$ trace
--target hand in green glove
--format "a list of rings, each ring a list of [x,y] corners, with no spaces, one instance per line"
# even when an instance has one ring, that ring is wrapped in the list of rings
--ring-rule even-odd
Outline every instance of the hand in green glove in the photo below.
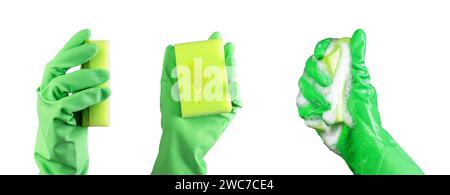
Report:
[[[152,174],[206,174],[206,164],[203,158],[209,150],[215,143],[234,117],[237,109],[241,107],[240,101],[237,98],[237,85],[234,80],[234,72],[235,62],[233,56],[235,46],[231,43],[227,43],[224,47],[225,58],[228,69],[228,86],[232,89],[231,93],[233,110],[230,113],[211,115],[199,117],[187,118],[181,118],[180,102],[174,100],[171,94],[172,89],[178,80],[175,77],[174,70],[176,66],[174,47],[170,45],[166,48],[163,71],[161,81],[161,88],[160,107],[162,116],[161,123],[163,132],[160,144],[159,153],[153,168]],[[209,39],[215,39],[220,38],[220,34],[216,32],[211,35]]]
[[[46,66],[42,82],[38,90],[38,105],[39,126],[35,150],[35,160],[40,170],[40,174],[86,174],[88,169],[87,128],[81,126],[81,115],[80,111],[90,106],[101,102],[109,97],[111,92],[109,88],[92,88],[109,80],[109,72],[105,70],[81,69],[66,75],[66,71],[71,68],[89,61],[92,57],[96,55],[97,49],[96,45],[86,43],[90,36],[90,30],[82,30],[73,36],[70,40],[53,59]]]
[[[304,74],[299,81],[300,92],[297,102],[300,116],[305,120],[306,125],[315,129],[328,147],[342,157],[355,174],[424,174],[421,170],[406,153],[382,127],[378,109],[377,97],[375,89],[370,83],[370,77],[364,62],[366,42],[365,33],[361,30],[357,30],[351,38],[333,39],[325,39],[319,42],[315,49],[314,54],[307,61]]]

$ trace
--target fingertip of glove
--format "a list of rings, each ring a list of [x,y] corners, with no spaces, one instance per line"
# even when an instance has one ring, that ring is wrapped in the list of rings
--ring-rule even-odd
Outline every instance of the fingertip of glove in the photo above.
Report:
[[[88,37],[92,34],[91,33],[90,29],[86,28],[81,30],[78,32],[78,34],[83,35]]]
[[[327,38],[318,42],[314,50],[314,57],[319,60],[321,60],[324,56],[328,47],[333,39],[331,38]]]
[[[366,36],[365,32],[361,29],[358,29],[353,33],[352,38],[352,42],[358,41],[360,43],[365,43],[366,37]]]
[[[108,70],[102,69],[92,69],[92,71],[95,71],[97,77],[101,80],[105,82],[108,80],[109,80],[110,76],[110,74]]]
[[[217,31],[216,31],[212,33],[208,40],[216,39],[220,39],[221,37],[221,33]]]
[[[166,50],[170,49],[174,49],[174,46],[172,45],[168,45],[166,48]]]
[[[112,93],[111,89],[107,88],[101,88],[100,91],[102,99],[104,99],[108,98],[111,94]]]
[[[231,42],[227,42],[229,43],[225,44],[224,48],[224,52],[226,60],[227,67],[228,66],[233,66],[235,65],[234,58],[234,54],[235,48],[233,43]]]
[[[73,37],[78,39],[76,40],[80,40],[85,41],[89,40],[90,36],[91,36],[91,32],[90,30],[86,28],[87,29],[83,29],[77,32]]]
[[[235,47],[234,43],[230,42],[229,42],[227,43],[226,43],[224,47],[227,52],[234,52],[235,48]]]
[[[172,45],[168,45],[165,50],[165,54],[166,58],[168,54],[169,55],[175,52],[175,47]]]
[[[86,57],[91,58],[97,55],[98,49],[98,47],[94,44],[88,43],[78,47],[79,50],[77,51],[84,53],[85,56],[86,54]]]
[[[84,45],[85,49],[90,51],[93,52],[97,52],[98,51],[98,47],[94,44],[90,43],[88,43]]]
[[[364,63],[365,50],[366,46],[366,36],[365,32],[361,29],[358,29],[353,33],[350,44],[350,48],[352,53],[352,61],[356,62],[354,63],[356,64],[360,64]]]
[[[365,37],[365,33],[363,29],[356,29],[358,30],[354,30],[356,31],[354,32],[352,37],[357,36],[355,35],[360,36],[361,36]]]

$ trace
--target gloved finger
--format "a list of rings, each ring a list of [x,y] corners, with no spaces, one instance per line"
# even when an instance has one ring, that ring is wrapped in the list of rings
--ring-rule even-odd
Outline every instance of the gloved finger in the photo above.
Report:
[[[364,64],[365,53],[366,45],[366,36],[364,31],[360,29],[359,29],[355,31],[351,39],[350,48],[351,46],[352,55],[352,59],[355,63],[360,64]]]
[[[164,59],[163,64],[163,71],[161,79],[162,81],[172,83],[170,84],[174,84],[177,82],[176,73],[176,65],[175,50],[174,46],[170,45],[166,47]]]
[[[330,109],[330,104],[320,92],[307,80],[306,80],[304,76],[302,76],[299,81],[299,85],[301,93],[302,93],[306,100],[308,100],[314,107],[326,110]]]
[[[325,87],[331,85],[332,81],[331,77],[328,75],[323,71],[319,69],[317,60],[313,58],[315,57],[313,56],[311,56],[307,61],[305,66],[305,70],[304,70],[306,74],[317,82],[320,86]]]
[[[49,100],[58,100],[65,97],[70,93],[75,93],[79,91],[99,85],[105,82],[109,79],[109,73],[107,70],[97,69],[82,69],[69,74],[58,77],[52,80],[43,91],[42,94]]]
[[[364,31],[360,29],[359,29],[354,32],[354,33],[351,39],[350,46],[351,53],[352,59],[352,77],[354,83],[365,84],[369,84],[370,77],[364,61],[365,56],[366,44],[366,37]]]
[[[66,50],[69,49],[74,48],[83,44],[86,43],[87,39],[88,41],[91,35],[91,31],[89,29],[85,29],[78,32],[73,36],[72,37],[65,45],[61,50],[61,52]]]
[[[41,88],[43,88],[53,79],[59,76],[66,74],[66,71],[71,68],[85,63],[91,59],[96,53],[98,49],[96,45],[92,44],[84,44],[84,45],[69,49],[59,54],[47,65],[41,85]]]
[[[314,107],[313,105],[309,104],[308,105],[302,106],[298,106],[298,110],[300,117],[306,120],[313,118],[317,118],[321,117],[323,112],[325,112],[326,111],[320,108]]]
[[[321,60],[324,56],[330,44],[333,40],[332,38],[328,38],[320,41],[316,46],[314,51],[314,55],[316,59]]]
[[[235,47],[233,43],[229,42],[226,45],[225,43],[224,49],[225,61],[227,66],[233,66],[235,65],[234,60],[234,55]]]
[[[232,43],[227,43],[224,47],[225,58],[225,62],[227,70],[228,83],[230,84],[234,82],[235,82],[235,65],[236,63],[234,57],[234,44]]]
[[[233,43],[229,42],[229,43],[225,44],[224,48],[225,58],[225,62],[227,70],[228,85],[230,89],[230,93],[233,107],[242,107],[242,103],[239,98],[239,86],[235,78],[235,72],[236,62],[234,58],[234,54],[235,48]]]
[[[208,39],[209,40],[220,39],[221,37],[221,36],[220,32],[215,31],[217,32],[212,33]]]
[[[85,44],[80,46],[66,50],[66,51],[62,52],[55,57],[50,64],[51,64],[51,66],[64,71],[64,72],[68,69],[82,64],[86,62],[92,58],[94,56],[95,56],[98,50],[97,46],[94,44]]]
[[[105,100],[110,96],[111,92],[112,91],[108,88],[90,88],[73,94],[60,100],[62,104],[63,109],[66,111],[71,113],[80,111],[86,108],[99,103]]]

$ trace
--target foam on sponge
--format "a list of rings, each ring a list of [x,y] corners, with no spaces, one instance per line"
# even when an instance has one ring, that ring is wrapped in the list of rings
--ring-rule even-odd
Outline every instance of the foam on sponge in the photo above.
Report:
[[[312,58],[316,61],[319,71],[324,73],[333,80],[329,86],[321,86],[315,81],[307,76],[305,77],[318,91],[326,100],[330,105],[330,109],[323,112],[321,116],[305,119],[305,124],[308,126],[317,130],[321,136],[325,144],[332,150],[337,152],[336,147],[337,142],[342,132],[342,129],[344,124],[350,127],[354,124],[353,123],[347,108],[348,98],[351,87],[351,63],[350,38],[343,38],[339,39],[333,39],[328,46],[322,59]],[[300,106],[306,106],[311,104],[300,92],[296,103]]]

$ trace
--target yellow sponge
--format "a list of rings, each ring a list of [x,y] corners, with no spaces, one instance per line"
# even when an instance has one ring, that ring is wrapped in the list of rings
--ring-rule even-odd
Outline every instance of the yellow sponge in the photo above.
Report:
[[[106,127],[110,125],[109,116],[109,98],[107,100],[92,106],[82,111],[82,126],[89,127]],[[102,69],[109,70],[109,41],[105,40],[92,40],[87,42],[93,44],[97,46],[98,50],[97,54],[88,62],[81,66],[82,69]],[[99,87],[109,87],[109,81],[98,86]]]
[[[227,70],[225,64],[225,58],[224,54],[223,43],[221,39],[194,42],[177,44],[175,45],[176,67],[178,79],[178,84],[180,93],[181,115],[184,118],[230,112],[232,108],[231,99],[227,87]]]

